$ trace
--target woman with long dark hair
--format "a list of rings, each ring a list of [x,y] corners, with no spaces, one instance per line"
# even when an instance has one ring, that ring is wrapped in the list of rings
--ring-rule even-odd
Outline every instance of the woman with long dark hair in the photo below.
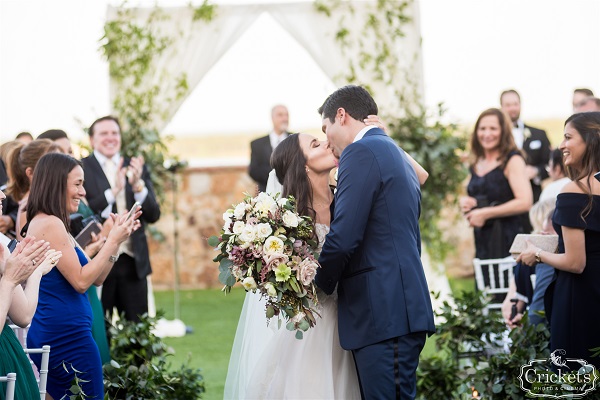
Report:
[[[83,186],[84,176],[80,161],[61,153],[49,153],[39,160],[33,178],[27,207],[28,233],[49,242],[52,248],[62,252],[62,257],[54,269],[42,278],[38,306],[29,331],[27,341],[29,347],[51,346],[47,391],[52,399],[59,399],[69,392],[73,378],[77,374],[84,392],[89,398],[100,399],[104,398],[102,368],[99,352],[91,333],[92,313],[85,291],[92,285],[101,285],[117,259],[119,247],[139,225],[137,218],[142,212],[137,212],[133,218],[128,219],[126,214],[120,216],[112,215],[114,224],[104,245],[93,260],[89,260],[70,234],[69,214],[77,211],[80,201],[86,195]],[[41,359],[38,355],[31,355],[39,369]]]
[[[247,342],[241,349],[234,348],[226,384],[225,398],[268,399],[294,398],[305,399],[324,399],[329,398],[360,399],[360,391],[352,354],[340,347],[337,329],[337,297],[320,294],[318,308],[319,317],[315,327],[305,333],[302,340],[295,339],[294,332],[265,326],[264,311],[257,307],[254,317],[243,310],[236,337]],[[271,163],[283,188],[282,196],[291,195],[295,197],[299,214],[311,217],[316,238],[321,246],[329,229],[330,219],[330,206],[334,196],[329,185],[330,171],[337,166],[337,161],[326,143],[306,134],[293,134],[280,143],[273,153]],[[264,344],[259,352],[253,347],[252,339]],[[264,336],[269,337],[265,345]],[[257,316],[262,312],[262,318]]]
[[[555,268],[554,280],[546,291],[546,312],[551,328],[551,350],[563,349],[567,358],[584,359],[600,369],[600,356],[592,357],[593,352],[589,349],[600,347],[600,321],[595,313],[600,306],[600,183],[593,177],[600,169],[600,112],[587,112],[573,115],[566,120],[564,130],[564,139],[559,147],[563,154],[563,159],[568,175],[572,181],[565,186],[557,197],[556,208],[552,218],[554,228],[559,236],[559,248],[557,254],[541,250],[530,243],[517,260],[532,266],[538,263],[545,263]]]

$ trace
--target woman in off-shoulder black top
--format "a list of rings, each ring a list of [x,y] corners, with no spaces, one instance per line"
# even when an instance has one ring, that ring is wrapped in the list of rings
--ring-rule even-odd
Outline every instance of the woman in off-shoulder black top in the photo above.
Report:
[[[591,349],[600,347],[600,320],[597,313],[600,308],[600,183],[593,178],[594,173],[600,170],[600,112],[587,112],[573,115],[566,121],[564,139],[560,146],[569,175],[573,182],[568,183],[558,196],[553,221],[555,229],[559,236],[559,245],[558,254],[543,251],[530,244],[517,260],[529,265],[534,265],[538,262],[543,262],[555,268],[555,276],[546,293],[546,311],[551,327],[551,350],[564,350],[563,358],[583,359],[600,369],[600,356],[592,357]]]

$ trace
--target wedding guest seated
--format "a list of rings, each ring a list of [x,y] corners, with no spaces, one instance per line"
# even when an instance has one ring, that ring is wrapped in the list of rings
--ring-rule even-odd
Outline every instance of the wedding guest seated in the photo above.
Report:
[[[547,199],[553,199],[554,201],[562,189],[570,180],[566,175],[566,173],[562,159],[563,157],[562,153],[560,149],[556,149],[551,152],[548,168],[548,174],[552,181],[543,189],[539,200],[540,202]]]
[[[511,329],[519,325],[525,310],[529,310],[529,322],[532,324],[547,323],[546,317],[540,313],[544,312],[544,298],[547,288],[551,281],[554,274],[554,268],[544,263],[539,263],[533,268],[519,263],[515,268],[514,277],[510,283],[510,287],[502,306],[502,315],[506,323]],[[534,228],[534,233],[543,234],[556,234],[552,225],[552,214],[554,213],[556,198],[551,198],[535,203],[532,207],[529,214],[531,223]],[[512,315],[513,304],[513,299],[519,300],[516,303],[516,315]],[[535,288],[532,283],[532,275],[535,276]]]

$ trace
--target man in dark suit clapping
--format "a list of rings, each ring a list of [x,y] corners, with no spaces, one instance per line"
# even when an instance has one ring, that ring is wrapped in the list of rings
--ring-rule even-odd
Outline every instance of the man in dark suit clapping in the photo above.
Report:
[[[131,235],[130,239],[122,244],[118,254],[113,257],[115,264],[104,283],[102,293],[102,302],[105,310],[110,314],[115,306],[119,313],[124,312],[127,319],[137,321],[139,315],[148,312],[148,295],[147,276],[152,272],[150,262],[147,241],[144,228],[146,224],[156,222],[160,216],[160,209],[153,188],[149,172],[142,157],[125,158],[121,156],[121,129],[117,118],[107,116],[98,119],[91,126],[88,132],[93,153],[82,160],[85,177],[84,187],[89,205],[94,212],[106,219],[113,212],[121,213],[131,208],[136,201],[141,204],[142,213],[140,217],[141,227]]]
[[[283,105],[277,105],[272,108],[271,114],[273,125],[273,130],[266,136],[257,139],[251,142],[251,156],[249,168],[249,174],[256,183],[260,192],[265,192],[269,173],[271,171],[270,160],[272,152],[282,140],[288,136],[289,114],[287,108]]]

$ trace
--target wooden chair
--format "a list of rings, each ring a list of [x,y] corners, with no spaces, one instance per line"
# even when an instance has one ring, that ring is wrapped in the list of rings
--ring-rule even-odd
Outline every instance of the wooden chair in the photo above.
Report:
[[[0,382],[6,382],[6,388],[5,399],[8,400],[14,400],[14,396],[16,379],[16,373],[9,373],[5,376],[0,376]]]
[[[476,258],[473,260],[477,289],[489,295],[491,299],[489,304],[486,307],[486,311],[493,310],[500,310],[505,296],[508,292],[510,283],[513,278],[513,269],[516,264],[515,259],[511,256],[498,259],[480,259]]]

